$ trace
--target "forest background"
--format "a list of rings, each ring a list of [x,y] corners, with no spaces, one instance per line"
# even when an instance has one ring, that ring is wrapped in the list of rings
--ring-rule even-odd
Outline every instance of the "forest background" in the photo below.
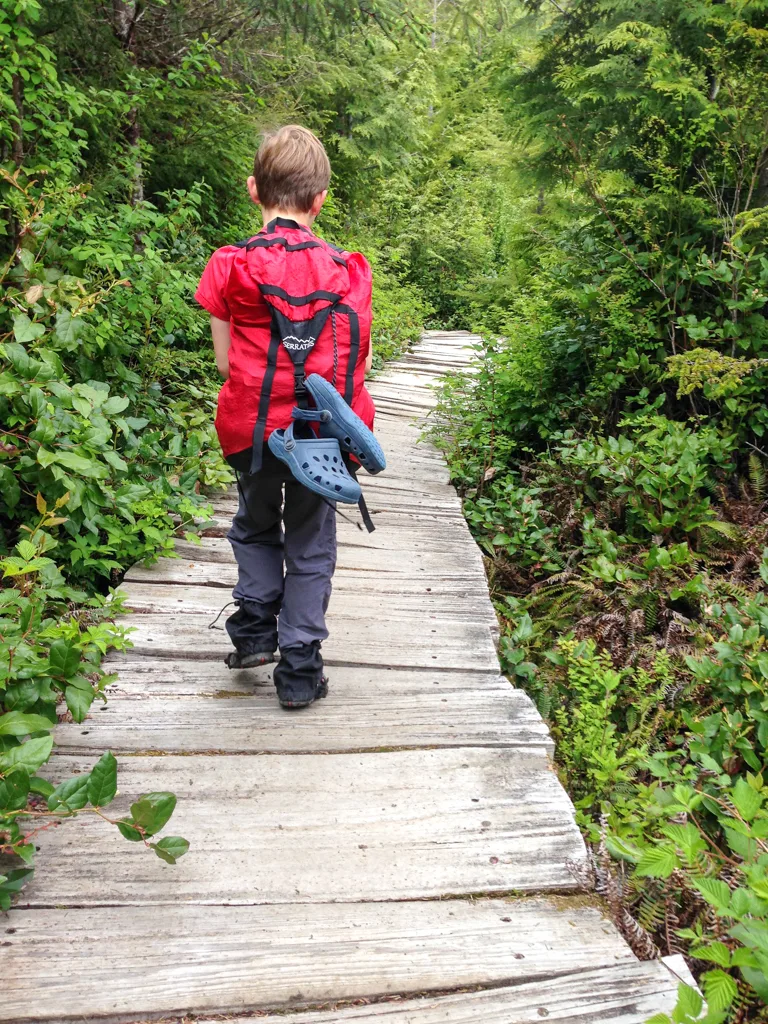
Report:
[[[375,267],[376,365],[400,352],[427,325],[480,331],[479,373],[446,383],[437,433],[484,553],[502,629],[502,667],[534,699],[556,734],[559,768],[593,851],[593,879],[638,956],[688,952],[709,1003],[709,1021],[768,1021],[768,791],[763,774],[768,737],[767,361],[768,333],[768,3],[764,0],[370,0],[274,0],[0,0],[0,564],[4,575],[0,598],[0,842],[9,866],[0,877],[0,907],[6,907],[31,875],[35,836],[55,816],[100,812],[115,794],[117,765],[107,752],[90,774],[53,785],[36,775],[50,754],[58,703],[80,722],[111,679],[98,667],[105,650],[130,643],[108,599],[128,564],[171,552],[175,535],[194,534],[208,494],[230,482],[211,427],[218,386],[205,317],[191,297],[210,250],[260,227],[243,185],[261,129],[294,120],[316,129],[329,149],[335,178],[317,230],[337,243],[364,251]],[[172,794],[149,794],[118,827],[127,839],[150,841],[173,813]],[[186,840],[170,836],[150,844],[171,862],[186,851]],[[695,1020],[701,1001],[690,989],[682,994],[675,1021]]]

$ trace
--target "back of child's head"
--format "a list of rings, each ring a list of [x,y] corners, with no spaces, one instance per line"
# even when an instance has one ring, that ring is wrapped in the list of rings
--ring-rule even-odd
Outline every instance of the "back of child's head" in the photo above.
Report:
[[[327,189],[330,181],[331,171],[329,159],[321,142],[310,130],[297,125],[287,125],[275,131],[265,134],[254,161],[254,174],[260,202],[263,208],[305,213],[310,210],[316,196]]]

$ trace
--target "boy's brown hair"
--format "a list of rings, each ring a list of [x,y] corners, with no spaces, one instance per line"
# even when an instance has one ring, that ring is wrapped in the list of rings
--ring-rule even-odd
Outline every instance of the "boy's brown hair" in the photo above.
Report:
[[[253,172],[261,205],[267,208],[306,213],[311,209],[315,196],[328,188],[331,174],[330,162],[322,143],[311,131],[298,125],[287,125],[273,132],[265,134],[255,158]]]

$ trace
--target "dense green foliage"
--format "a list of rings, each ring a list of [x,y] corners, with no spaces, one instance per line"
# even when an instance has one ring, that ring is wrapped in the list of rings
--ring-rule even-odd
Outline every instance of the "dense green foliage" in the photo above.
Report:
[[[484,335],[477,378],[453,381],[445,390],[440,436],[464,493],[467,517],[486,553],[503,628],[502,653],[507,673],[529,692],[554,729],[561,777],[574,798],[580,823],[593,844],[595,881],[612,905],[617,923],[641,956],[687,950],[698,966],[711,1020],[768,1020],[768,790],[765,773],[768,716],[766,449],[768,255],[764,241],[768,195],[768,8],[751,2],[594,3],[577,1],[553,16],[536,40],[510,38],[492,56],[493,79],[515,147],[503,184],[506,201],[498,247],[513,284],[470,317]],[[685,994],[674,1020],[695,1020],[701,1002]]]
[[[476,329],[483,335],[478,374],[446,385],[440,435],[477,539],[485,551],[501,621],[504,670],[530,693],[556,733],[559,768],[593,848],[595,880],[637,953],[690,951],[700,969],[712,1020],[768,1021],[768,793],[764,775],[768,730],[768,527],[766,369],[768,282],[768,9],[762,0],[573,0],[569,3],[321,3],[186,2],[0,0],[1,125],[0,534],[3,573],[0,782],[4,850],[30,857],[20,822],[38,814],[100,806],[98,781],[53,794],[36,773],[47,757],[57,704],[79,722],[106,686],[99,657],[130,640],[111,620],[110,590],[128,564],[171,551],[175,535],[194,534],[207,494],[229,480],[211,430],[217,384],[205,319],[190,297],[211,248],[250,233],[258,223],[242,185],[261,128],[299,119],[323,135],[334,167],[332,191],[317,228],[338,243],[362,249],[374,264],[375,360],[396,356],[425,323]],[[133,820],[150,838],[171,802],[156,793]],[[674,1019],[695,1019],[697,998],[687,993]],[[5,899],[25,881],[17,872],[4,885]]]

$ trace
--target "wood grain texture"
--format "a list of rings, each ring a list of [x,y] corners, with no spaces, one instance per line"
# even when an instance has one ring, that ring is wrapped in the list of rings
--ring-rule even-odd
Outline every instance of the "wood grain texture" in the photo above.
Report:
[[[447,748],[360,754],[240,756],[214,753],[195,756],[122,756],[119,795],[112,809],[118,815],[143,792],[170,791],[178,796],[172,831],[192,840],[192,850],[173,868],[135,844],[122,842],[98,819],[87,817],[47,834],[40,856],[38,878],[25,896],[31,906],[165,903],[238,904],[393,900],[484,892],[575,890],[580,886],[571,866],[585,862],[584,844],[573,820],[571,804],[551,769],[544,748]],[[66,777],[86,768],[93,760],[60,754],[45,769],[54,778]],[[66,853],[77,848],[78,870],[73,872]],[[322,705],[309,711],[321,721]]]
[[[247,1008],[280,1007],[366,997],[535,980],[544,992],[554,976],[635,962],[632,955],[600,911],[557,898],[341,905],[319,904],[247,907],[193,906],[136,907],[18,910],[13,915],[14,934],[3,937],[12,944],[3,950],[3,997],[0,1002],[2,1024],[37,1024],[41,1021],[132,1021],[154,1015],[196,1012],[245,1012]]]
[[[367,574],[359,578],[353,576],[337,583],[334,589],[328,614],[332,632],[337,621],[369,617],[381,609],[382,600],[386,600],[388,621],[395,623],[402,619],[422,621],[425,635],[431,631],[433,620],[476,622],[495,629],[497,620],[487,596],[480,587],[467,585],[404,589],[397,585],[380,588],[375,574]],[[127,609],[138,614],[170,612],[181,614],[193,613],[215,617],[229,599],[229,593],[217,587],[180,585],[171,583],[128,582],[121,587]],[[226,616],[235,610],[233,605],[223,613],[216,627],[223,627]]]
[[[433,1024],[541,1024],[542,1020],[572,1024],[645,1024],[649,1017],[661,1011],[671,1012],[677,1000],[677,979],[662,962],[630,963],[547,979],[545,984],[538,980],[510,987],[413,999],[379,1002],[368,1006],[304,1012],[289,1015],[290,1024]],[[283,1014],[258,1018],[268,1024],[277,1024],[286,1020]],[[255,1024],[254,1017],[231,1019],[227,1024]],[[218,1024],[203,1019],[199,1024]]]

